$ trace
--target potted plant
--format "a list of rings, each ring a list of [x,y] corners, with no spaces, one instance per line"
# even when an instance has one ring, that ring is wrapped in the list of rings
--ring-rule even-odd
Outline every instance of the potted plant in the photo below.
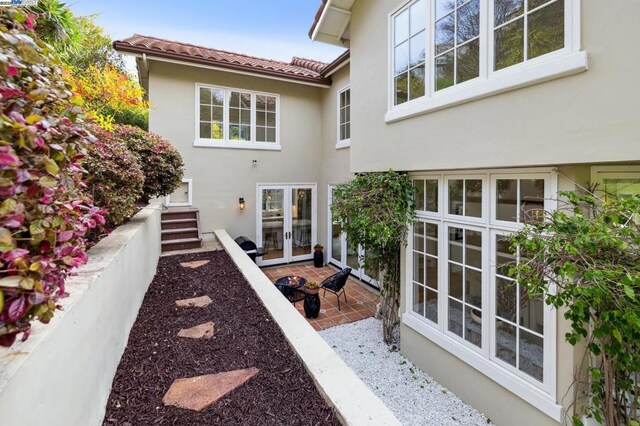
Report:
[[[305,316],[308,318],[317,318],[319,314],[320,308],[319,286],[317,282],[313,281],[308,281],[304,287],[305,295],[304,302],[304,306]]]
[[[319,268],[323,267],[324,263],[324,258],[323,251],[324,247],[320,244],[316,244],[314,247],[314,267]]]

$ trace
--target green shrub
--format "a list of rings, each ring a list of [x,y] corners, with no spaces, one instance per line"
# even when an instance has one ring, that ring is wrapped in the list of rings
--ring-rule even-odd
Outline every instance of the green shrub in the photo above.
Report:
[[[76,118],[81,112],[52,55],[45,44],[37,40],[32,31],[34,20],[18,9],[3,8],[0,18],[0,102],[0,330],[0,345],[9,346],[14,342],[18,333],[23,332],[23,340],[28,336],[32,321],[50,322],[57,307],[57,299],[64,296],[64,285],[66,278],[73,269],[87,261],[84,245],[87,231],[104,222],[102,212],[84,192],[82,160],[88,134]]]
[[[143,192],[144,178],[141,166],[136,157],[123,142],[114,137],[112,133],[104,130],[97,126],[92,126],[90,130],[96,140],[87,145],[87,158],[84,166],[88,173],[87,191],[93,196],[95,205],[107,210],[106,219],[109,224],[119,225],[132,216],[137,212],[137,204]]]
[[[139,128],[126,125],[115,125],[112,133],[113,137],[124,142],[127,146],[136,156],[141,165],[145,180],[141,201],[145,203],[154,197],[159,197],[171,194],[181,183],[183,175],[183,161],[181,155],[167,140],[156,134],[145,131]]]

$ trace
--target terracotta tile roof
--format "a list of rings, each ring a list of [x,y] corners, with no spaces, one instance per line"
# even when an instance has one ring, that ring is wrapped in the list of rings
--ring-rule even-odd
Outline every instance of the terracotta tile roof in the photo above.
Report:
[[[294,58],[291,63],[260,58],[247,55],[178,42],[136,34],[128,38],[113,43],[114,49],[118,51],[152,56],[181,61],[244,71],[300,81],[309,82],[325,85],[331,85],[331,80],[323,77],[322,71],[328,64],[303,58]]]

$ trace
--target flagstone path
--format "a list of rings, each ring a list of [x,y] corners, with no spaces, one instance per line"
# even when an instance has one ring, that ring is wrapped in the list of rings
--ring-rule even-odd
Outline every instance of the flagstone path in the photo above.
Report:
[[[207,425],[212,424],[271,425],[294,424],[323,425],[339,425],[336,415],[319,393],[312,379],[255,293],[224,251],[217,251],[164,257],[160,259],[156,275],[145,297],[112,385],[104,420],[104,425]],[[180,264],[188,263],[197,267],[185,267]]]

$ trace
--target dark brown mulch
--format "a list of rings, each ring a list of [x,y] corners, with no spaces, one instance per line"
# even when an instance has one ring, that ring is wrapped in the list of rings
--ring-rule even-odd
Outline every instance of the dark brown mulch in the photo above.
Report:
[[[105,425],[120,424],[142,425],[161,424],[190,425],[266,425],[271,424],[320,425],[339,425],[338,420],[332,410],[320,395],[312,380],[259,299],[225,252],[219,251],[161,258],[156,275],[146,295],[115,377],[104,421]],[[257,375],[200,413],[163,405],[162,399],[174,379],[235,370],[250,367],[261,369]],[[215,338],[198,340],[179,338],[175,335],[181,329],[198,325],[208,321],[215,322]],[[177,308],[174,301],[207,295],[215,302],[204,308]],[[179,262],[211,259],[208,265],[195,269],[180,268]]]

